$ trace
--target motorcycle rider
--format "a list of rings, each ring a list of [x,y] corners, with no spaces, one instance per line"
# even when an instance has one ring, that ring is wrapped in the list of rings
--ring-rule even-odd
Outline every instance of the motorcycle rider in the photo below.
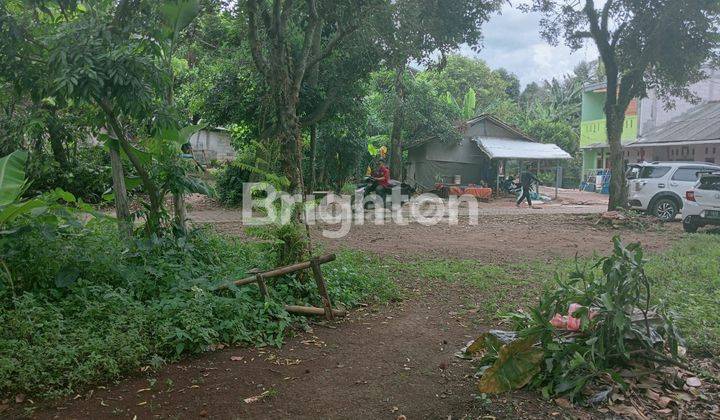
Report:
[[[371,176],[374,181],[370,187],[368,187],[367,192],[368,194],[374,192],[383,198],[384,201],[386,195],[390,189],[391,184],[390,181],[390,172],[389,168],[385,164],[385,159],[379,159],[379,165],[376,171],[373,172]]]

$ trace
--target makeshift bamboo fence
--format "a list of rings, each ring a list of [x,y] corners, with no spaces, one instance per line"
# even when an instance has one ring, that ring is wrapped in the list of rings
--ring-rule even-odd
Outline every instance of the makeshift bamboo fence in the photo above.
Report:
[[[263,272],[250,272],[255,275],[235,281],[231,283],[236,286],[242,286],[252,284],[257,285],[263,298],[268,298],[268,292],[266,279],[282,276],[310,268],[311,269],[324,307],[320,308],[312,306],[284,305],[287,312],[305,315],[325,315],[326,320],[333,320],[337,316],[346,316],[346,311],[332,308],[331,301],[327,290],[327,286],[321,270],[321,265],[336,260],[335,253],[323,256],[313,258],[308,261]],[[230,284],[225,284],[215,288],[216,291],[228,289]]]

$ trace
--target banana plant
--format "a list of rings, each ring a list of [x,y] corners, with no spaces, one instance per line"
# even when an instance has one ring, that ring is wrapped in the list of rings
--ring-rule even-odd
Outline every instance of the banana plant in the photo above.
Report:
[[[32,199],[21,202],[20,198],[27,185],[27,181],[25,175],[25,165],[28,154],[24,151],[18,150],[0,159],[0,227],[22,215],[44,206],[44,201],[39,199]]]

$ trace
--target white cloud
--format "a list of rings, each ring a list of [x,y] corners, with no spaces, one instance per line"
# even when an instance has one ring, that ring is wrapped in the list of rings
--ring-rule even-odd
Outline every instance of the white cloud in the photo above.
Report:
[[[493,68],[503,67],[518,76],[522,85],[534,82],[538,82],[572,72],[574,66],[583,60],[588,61],[598,58],[595,46],[589,45],[577,51],[573,52],[565,45],[552,46],[540,37],[540,29],[539,25],[540,15],[536,13],[524,13],[506,4],[502,10],[502,14],[496,15],[483,27],[484,41],[479,52],[475,52],[470,46],[463,46],[460,51],[461,54],[480,58],[484,60]]]

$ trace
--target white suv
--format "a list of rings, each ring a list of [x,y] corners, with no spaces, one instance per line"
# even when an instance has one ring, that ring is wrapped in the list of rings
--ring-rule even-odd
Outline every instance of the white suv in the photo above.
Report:
[[[713,171],[720,171],[720,166],[714,164],[699,162],[654,162],[631,165],[628,171],[628,204],[630,208],[644,211],[666,221],[673,220],[683,207],[683,199],[685,192],[691,189],[697,182],[699,173]]]
[[[684,230],[691,233],[696,232],[699,227],[710,225],[720,225],[720,172],[712,172],[714,173],[702,174],[693,189],[686,192],[684,205],[682,213]]]

